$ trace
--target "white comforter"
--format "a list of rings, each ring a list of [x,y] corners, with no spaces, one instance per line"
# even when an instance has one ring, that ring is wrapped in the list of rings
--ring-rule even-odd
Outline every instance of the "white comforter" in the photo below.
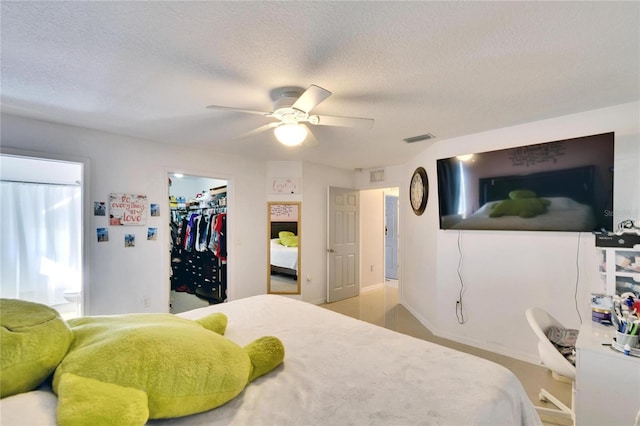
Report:
[[[274,335],[282,340],[286,349],[285,361],[277,369],[253,382],[235,399],[223,406],[211,411],[178,419],[149,422],[153,424],[182,425],[478,425],[541,425],[540,420],[520,383],[510,371],[495,363],[344,316],[310,304],[275,295],[262,295],[190,311],[180,316],[194,319],[213,311],[225,312],[229,319],[226,336],[242,346],[263,335]],[[42,425],[55,423],[55,396],[49,392],[39,391],[6,398],[0,404],[2,425]]]
[[[270,265],[291,269],[297,271],[298,263],[298,247],[286,247],[279,243],[279,239],[271,239],[270,244]]]
[[[496,203],[495,201],[487,203],[466,218],[452,226],[451,229],[461,229],[470,230],[474,229],[501,230],[532,230],[555,231],[591,231],[597,224],[591,207],[577,202],[569,198],[563,197],[541,197],[550,201],[547,212],[531,218],[522,218],[518,216],[505,216],[494,218],[489,217],[492,205]]]

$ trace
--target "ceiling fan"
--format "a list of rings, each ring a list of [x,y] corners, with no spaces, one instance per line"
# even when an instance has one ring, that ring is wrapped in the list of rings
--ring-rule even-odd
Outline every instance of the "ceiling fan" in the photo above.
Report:
[[[238,137],[247,137],[274,128],[275,137],[282,143],[289,146],[296,146],[301,144],[307,137],[310,131],[305,122],[313,125],[334,126],[358,128],[369,128],[373,127],[374,119],[364,118],[332,116],[309,114],[313,109],[333,93],[316,85],[312,85],[306,89],[288,87],[272,90],[274,103],[272,112],[266,112],[240,108],[215,105],[210,105],[205,108],[211,109],[226,110],[260,115],[278,120],[255,129]]]

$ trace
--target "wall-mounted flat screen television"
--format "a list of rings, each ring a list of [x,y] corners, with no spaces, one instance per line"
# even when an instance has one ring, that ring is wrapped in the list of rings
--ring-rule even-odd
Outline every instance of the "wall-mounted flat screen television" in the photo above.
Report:
[[[437,171],[440,229],[471,230],[511,230],[588,232],[604,230],[613,232],[613,200],[614,132],[607,133],[486,152],[476,153],[437,160]]]

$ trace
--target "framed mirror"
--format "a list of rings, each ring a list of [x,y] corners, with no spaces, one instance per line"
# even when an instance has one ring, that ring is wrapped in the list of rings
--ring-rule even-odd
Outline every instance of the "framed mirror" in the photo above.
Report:
[[[267,256],[268,260],[267,281],[267,292],[271,294],[300,294],[301,258],[301,202],[268,202],[267,212],[268,216],[268,237]]]

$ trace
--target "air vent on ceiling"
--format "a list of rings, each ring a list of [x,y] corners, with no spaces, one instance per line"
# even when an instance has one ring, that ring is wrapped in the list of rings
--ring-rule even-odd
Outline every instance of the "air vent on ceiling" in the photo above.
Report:
[[[405,142],[409,143],[413,143],[431,139],[436,137],[435,136],[429,133],[428,133],[421,135],[407,138],[403,139]]]
[[[378,170],[370,171],[370,183],[376,182],[380,182],[384,181],[385,178],[384,173],[384,169],[382,169]]]

